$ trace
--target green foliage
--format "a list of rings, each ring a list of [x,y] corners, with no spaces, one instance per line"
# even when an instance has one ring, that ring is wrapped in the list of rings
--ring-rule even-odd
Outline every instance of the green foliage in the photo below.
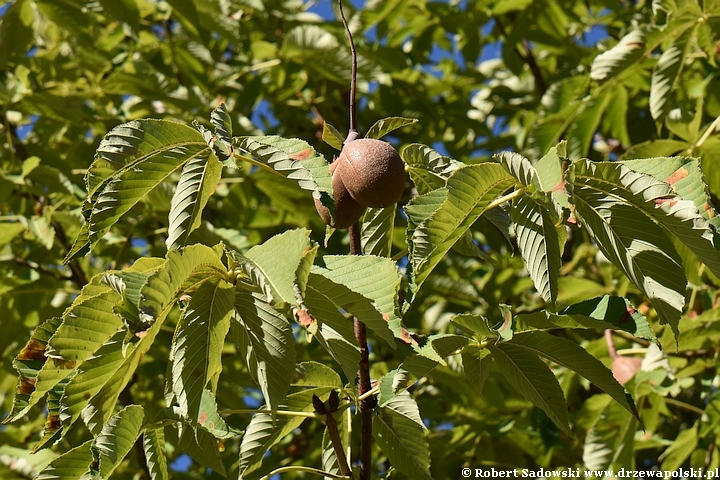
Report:
[[[393,142],[405,163],[409,181],[400,205],[365,211],[359,230],[362,256],[348,255],[346,235],[327,230],[312,204],[316,199],[332,211],[331,157],[344,143],[351,56],[340,20],[327,21],[308,10],[312,2],[198,0],[97,2],[14,0],[0,18],[0,312],[2,319],[0,397],[5,419],[0,435],[0,476],[11,478],[148,478],[264,477],[282,468],[283,478],[306,478],[308,472],[338,476],[343,471],[336,440],[354,467],[360,444],[358,373],[361,356],[352,316],[367,325],[372,393],[372,471],[386,478],[456,478],[462,467],[615,469],[720,467],[720,425],[717,356],[720,338],[718,217],[712,203],[720,196],[718,52],[720,8],[716,2],[664,1],[634,3],[525,1],[367,2],[361,10],[345,2],[358,53],[359,134]],[[176,471],[183,453],[193,460],[185,472]],[[587,42],[588,32],[604,32],[599,41]]]

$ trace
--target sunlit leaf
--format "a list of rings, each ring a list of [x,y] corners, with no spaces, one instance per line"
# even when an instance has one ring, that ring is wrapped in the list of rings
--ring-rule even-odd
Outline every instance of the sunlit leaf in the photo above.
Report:
[[[417,123],[418,120],[414,118],[394,117],[391,117],[379,120],[367,131],[365,138],[379,139],[395,130],[411,124]]]

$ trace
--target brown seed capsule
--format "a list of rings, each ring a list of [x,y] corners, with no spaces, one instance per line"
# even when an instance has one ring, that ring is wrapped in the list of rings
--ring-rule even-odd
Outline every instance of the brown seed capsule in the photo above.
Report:
[[[374,139],[360,139],[346,143],[337,161],[333,165],[334,169],[333,178],[340,176],[345,187],[355,201],[365,207],[381,208],[396,203],[402,196],[405,186],[405,174],[404,165],[398,153],[389,143]]]
[[[365,208],[353,199],[345,187],[340,176],[335,174],[337,161],[331,165],[330,170],[333,175],[332,183],[333,193],[335,199],[334,218],[334,223],[329,211],[318,199],[314,200],[317,211],[321,218],[329,225],[337,229],[346,229],[355,223],[363,215]]]

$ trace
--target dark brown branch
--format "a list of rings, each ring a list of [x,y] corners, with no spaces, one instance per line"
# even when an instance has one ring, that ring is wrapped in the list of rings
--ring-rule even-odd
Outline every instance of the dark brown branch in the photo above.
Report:
[[[540,96],[544,95],[547,89],[547,84],[538,65],[529,43],[529,42],[526,38],[522,38],[521,42],[523,46],[523,51],[515,44],[514,49],[518,55],[528,66],[534,78],[536,88]],[[507,41],[509,37],[502,22],[499,17],[495,17],[494,19],[497,26],[503,36]]]
[[[325,422],[327,427],[328,434],[330,437],[338,462],[338,466],[342,475],[346,477],[352,476],[352,472],[349,466],[336,421],[333,415],[337,410],[339,398],[336,390],[333,390],[330,395],[330,407],[326,414]]]
[[[372,479],[372,415],[377,403],[376,398],[372,394],[360,401],[359,406],[361,417],[360,469],[360,480],[366,480]],[[359,378],[358,389],[358,396],[364,395],[372,389],[369,370],[369,351],[367,342],[366,325],[354,317],[354,333],[360,349],[360,359],[358,373]],[[361,238],[359,225],[357,222],[349,228],[350,246],[350,254],[355,255],[361,255]]]
[[[342,21],[346,31],[351,51],[351,57],[352,61],[351,68],[351,80],[349,106],[349,131],[346,143],[353,140],[357,137],[356,120],[356,106],[355,102],[356,92],[357,62],[357,56],[353,37],[343,11],[342,0],[338,0],[339,8]]]

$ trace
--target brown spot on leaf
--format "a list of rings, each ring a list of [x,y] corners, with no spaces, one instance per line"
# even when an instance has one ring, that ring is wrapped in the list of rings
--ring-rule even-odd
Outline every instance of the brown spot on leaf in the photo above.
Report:
[[[387,322],[389,322],[389,315],[385,313],[383,313],[382,316],[383,320]]]
[[[202,412],[199,416],[198,421],[200,425],[204,426],[208,416],[206,412]]]
[[[308,328],[316,324],[317,322],[306,310],[302,309],[298,309],[296,312],[296,317],[299,324],[306,328]]]
[[[136,337],[141,339],[145,337],[147,335],[147,331],[146,330],[142,330],[135,333],[135,335]]]
[[[58,415],[56,414],[49,414],[47,420],[45,430],[46,428],[46,432],[48,431],[52,432],[58,430],[62,425]]]
[[[84,399],[82,400],[89,401],[91,397],[91,396],[90,392],[85,392],[82,397]]]
[[[669,204],[671,207],[677,204],[677,199],[673,198],[658,198],[654,200],[654,201],[657,206],[660,206],[664,204]]]
[[[36,379],[32,378],[21,378],[18,387],[18,393],[21,395],[28,395],[32,394],[35,390]]]
[[[298,153],[290,154],[289,157],[290,159],[302,161],[308,159],[312,154],[312,150],[311,148],[307,148]]]
[[[77,361],[75,360],[55,360],[55,365],[58,369],[73,370],[75,369],[77,365]]]
[[[223,442],[219,440],[216,439],[218,450],[221,453],[225,451],[225,447]]]
[[[413,341],[410,336],[409,332],[404,328],[402,328],[401,331],[401,335],[400,340],[409,345],[411,345]]]
[[[565,181],[564,179],[562,180],[553,186],[552,191],[553,192],[563,191],[564,189]]]
[[[626,307],[626,312],[623,313],[619,320],[619,324],[627,323],[637,311],[632,306],[628,305]]]
[[[46,344],[38,341],[32,338],[28,343],[26,347],[18,354],[17,359],[20,360],[34,360],[45,361],[46,358],[44,354],[46,346]]]
[[[665,180],[665,182],[671,185],[672,185],[679,181],[680,180],[689,176],[689,173],[686,168],[682,167],[677,170]]]

